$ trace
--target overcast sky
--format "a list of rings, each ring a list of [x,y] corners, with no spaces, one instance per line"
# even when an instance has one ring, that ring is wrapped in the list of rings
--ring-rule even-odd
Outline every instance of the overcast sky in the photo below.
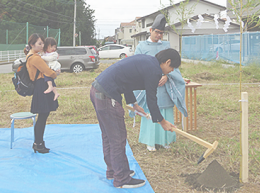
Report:
[[[85,0],[87,4],[89,4],[91,9],[94,9],[95,11],[94,15],[97,21],[95,27],[96,25],[96,32],[97,34],[96,38],[102,39],[107,36],[113,36],[115,32],[115,29],[119,27],[121,22],[129,22],[133,21],[137,17],[142,17],[151,13],[158,11],[161,7],[160,0],[103,0],[96,0],[88,1],[90,0]],[[210,2],[218,4],[222,6],[226,6],[226,0],[207,0]],[[161,0],[163,5],[169,5],[169,0]],[[173,3],[178,3],[180,0],[174,0]]]

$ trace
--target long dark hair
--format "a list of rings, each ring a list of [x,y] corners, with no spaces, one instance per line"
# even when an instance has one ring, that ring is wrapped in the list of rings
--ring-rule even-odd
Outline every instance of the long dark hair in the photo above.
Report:
[[[26,45],[26,48],[25,46],[24,51],[24,52],[26,56],[32,47],[30,46],[33,45],[37,42],[39,38],[44,42],[45,40],[45,38],[41,35],[37,33],[35,33],[31,35],[28,40],[28,45]]]

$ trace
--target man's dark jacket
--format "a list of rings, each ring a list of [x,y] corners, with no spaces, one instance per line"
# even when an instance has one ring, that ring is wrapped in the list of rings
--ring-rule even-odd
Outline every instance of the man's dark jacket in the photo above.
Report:
[[[163,118],[159,110],[157,103],[157,96],[156,98],[158,84],[162,76],[162,70],[158,61],[155,57],[147,55],[141,54],[128,57],[112,65],[103,71],[95,80],[100,84],[107,94],[118,102],[122,105],[122,98],[121,94],[124,94],[127,105],[128,104],[136,102],[136,99],[133,92],[135,90],[146,90],[147,103],[149,110],[150,110],[153,122],[159,122],[163,120]]]

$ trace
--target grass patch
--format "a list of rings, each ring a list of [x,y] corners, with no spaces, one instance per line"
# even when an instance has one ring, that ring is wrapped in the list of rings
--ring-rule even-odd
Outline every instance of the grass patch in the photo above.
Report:
[[[135,157],[145,174],[155,192],[195,192],[184,181],[186,180],[180,175],[200,172],[204,171],[210,162],[215,159],[229,172],[239,173],[240,167],[240,111],[239,102],[240,98],[239,87],[239,66],[235,64],[234,68],[223,68],[221,61],[211,65],[187,63],[183,63],[180,70],[184,76],[204,85],[197,89],[197,103],[198,121],[197,119],[198,130],[190,132],[192,134],[212,143],[216,140],[219,141],[219,147],[204,161],[199,165],[196,164],[200,156],[207,149],[177,134],[177,142],[170,144],[171,149],[160,149],[155,152],[147,152],[145,145],[138,142],[140,122],[140,117],[136,117],[136,125],[133,129],[133,119],[126,114],[125,119],[128,132],[128,140]],[[46,124],[94,124],[98,123],[95,112],[89,97],[89,91],[94,78],[110,65],[101,62],[100,67],[97,69],[85,71],[79,74],[64,72],[56,79],[58,91],[61,95],[58,100],[60,105],[57,111],[52,112]],[[246,84],[242,85],[242,92],[248,92],[249,98],[249,179],[250,186],[246,186],[236,192],[255,192],[250,189],[260,183],[260,156],[259,129],[260,123],[259,119],[260,107],[260,88],[258,84]],[[10,115],[16,112],[26,111],[30,111],[31,97],[20,97],[14,90],[11,80],[13,73],[7,74],[0,74],[0,103],[1,105],[0,128],[10,128]],[[243,68],[243,83],[259,83],[260,79],[260,70],[259,65],[253,64]],[[33,126],[31,120],[18,120],[15,126],[20,128]],[[237,83],[228,85],[224,83]]]

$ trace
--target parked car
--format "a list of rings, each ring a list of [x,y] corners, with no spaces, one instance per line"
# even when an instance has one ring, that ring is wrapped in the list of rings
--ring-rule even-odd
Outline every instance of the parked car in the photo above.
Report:
[[[99,54],[98,50],[96,46],[85,46],[88,47],[90,49],[95,50],[95,51],[97,54],[98,56]]]
[[[87,47],[59,47],[58,46],[57,51],[59,55],[58,62],[60,62],[62,71],[69,70],[72,72],[78,73],[81,72],[86,69],[98,68],[99,66],[99,58],[97,54],[96,54]],[[14,61],[12,67],[12,69],[15,73],[20,63],[19,61],[26,61],[25,56],[24,58],[20,58]]]
[[[99,56],[98,51],[96,51],[93,47],[89,47],[90,50],[95,57],[96,60],[99,60]]]
[[[115,44],[110,44],[99,48],[98,50],[99,52],[99,57],[102,58],[125,58],[125,57],[134,55],[132,48],[121,45]]]
[[[111,44],[115,44],[115,42],[111,41],[113,42],[105,42],[104,44],[106,45]]]
[[[209,49],[212,51],[219,51],[221,54],[224,50],[224,52],[228,51],[235,52],[240,51],[240,40],[238,40],[232,39],[234,40],[226,41],[225,41],[219,44],[215,44]]]

